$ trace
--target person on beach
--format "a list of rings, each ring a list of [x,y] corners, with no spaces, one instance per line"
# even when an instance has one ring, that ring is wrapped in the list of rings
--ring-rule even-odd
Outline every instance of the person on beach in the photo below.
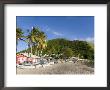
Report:
[[[44,60],[42,59],[41,58],[40,63],[42,66],[42,68],[44,64]]]
[[[71,60],[75,63],[77,62],[77,59],[75,59]]]

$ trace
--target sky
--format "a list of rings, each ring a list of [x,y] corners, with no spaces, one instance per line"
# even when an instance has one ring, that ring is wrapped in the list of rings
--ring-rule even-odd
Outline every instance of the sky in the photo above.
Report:
[[[95,41],[94,40],[94,16],[17,16],[16,19],[16,27],[18,27],[22,29],[24,33],[24,35],[27,35],[27,30],[31,30],[33,26],[34,27],[39,27],[41,31],[45,32],[46,36],[47,36],[47,40],[58,38],[64,38],[70,40],[83,40],[91,42]],[[19,41],[17,48],[17,50],[18,52],[27,48],[27,43],[23,42],[24,41]]]

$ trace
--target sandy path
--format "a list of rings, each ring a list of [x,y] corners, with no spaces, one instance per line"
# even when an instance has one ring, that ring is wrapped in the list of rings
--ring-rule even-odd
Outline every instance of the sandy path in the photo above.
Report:
[[[23,69],[17,68],[17,74],[94,74],[94,68],[89,67],[85,65],[83,65],[79,63],[59,63],[61,64],[56,64],[49,66],[44,67],[46,68],[41,67],[37,68],[39,67],[35,68],[21,68]]]

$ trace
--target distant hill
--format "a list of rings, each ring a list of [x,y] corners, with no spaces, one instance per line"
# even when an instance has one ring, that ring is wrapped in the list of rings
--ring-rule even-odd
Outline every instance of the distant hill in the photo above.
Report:
[[[56,57],[60,55],[61,55],[63,56],[59,56],[62,58],[68,56],[66,55],[67,56],[63,55],[66,51],[66,54],[70,53],[72,53],[72,55],[78,57],[86,59],[94,60],[94,43],[92,42],[83,41],[79,40],[75,40],[71,41],[63,38],[55,38],[57,39],[48,40],[47,43],[47,47],[42,51],[42,55],[46,54],[50,56],[54,54],[57,55],[52,57]],[[32,51],[32,52],[35,56],[35,54],[40,55],[40,50],[36,48],[35,50],[33,46]],[[18,53],[30,52],[32,50],[29,48],[26,50],[24,50]],[[68,53],[67,52],[68,50]]]

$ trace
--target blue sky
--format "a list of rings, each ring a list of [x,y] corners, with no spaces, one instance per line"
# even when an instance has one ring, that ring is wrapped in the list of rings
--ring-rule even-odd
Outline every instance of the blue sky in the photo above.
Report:
[[[93,41],[94,39],[94,16],[17,16],[16,19],[16,26],[22,29],[26,36],[28,28],[30,31],[34,25],[34,27],[38,27],[43,31],[44,31],[47,36],[47,40],[53,39],[56,38],[65,38],[69,40],[76,40],[76,39],[80,40]],[[27,44],[25,42],[21,41],[19,41],[19,43],[17,47],[18,51],[19,51],[23,50],[27,48]]]

